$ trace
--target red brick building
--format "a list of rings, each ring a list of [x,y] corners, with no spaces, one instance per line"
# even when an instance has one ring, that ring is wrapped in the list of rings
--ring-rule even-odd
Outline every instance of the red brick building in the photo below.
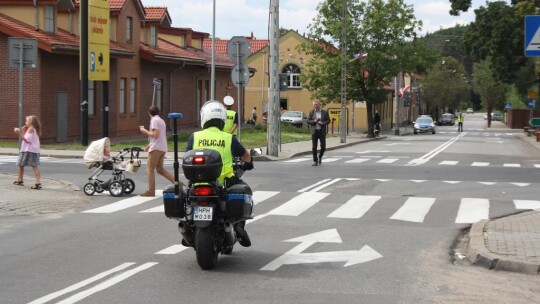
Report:
[[[110,10],[110,79],[108,83],[108,136],[113,137],[139,134],[139,125],[147,125],[149,121],[147,110],[153,101],[161,108],[164,119],[169,112],[181,112],[185,117],[179,121],[181,128],[194,128],[198,126],[198,111],[203,102],[210,98],[210,84],[211,50],[204,48],[203,41],[210,34],[194,31],[189,28],[173,28],[167,7],[144,7],[141,0],[109,0]],[[41,140],[45,143],[77,141],[81,140],[81,101],[79,73],[79,0],[37,0],[35,4],[33,0],[0,0],[0,125],[0,139],[16,139],[12,128],[18,126],[19,100],[19,70],[8,66],[8,37],[35,38],[38,44],[37,68],[24,68],[23,116],[34,114],[41,118],[43,130]],[[102,137],[103,103],[103,81],[90,81],[88,104],[88,138],[92,140]],[[215,98],[221,100],[227,95],[237,96],[230,81],[230,71],[235,64],[222,54],[216,54],[215,61],[216,73]],[[153,79],[161,80],[161,86],[154,86]]]

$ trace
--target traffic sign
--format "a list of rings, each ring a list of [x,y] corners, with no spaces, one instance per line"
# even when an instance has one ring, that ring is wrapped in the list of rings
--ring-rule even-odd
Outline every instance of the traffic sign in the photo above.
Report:
[[[109,65],[110,61],[109,56],[110,51],[109,46],[110,34],[109,36],[110,21],[109,0],[89,0],[88,7],[88,59],[89,61],[88,80],[96,80],[109,81]]]
[[[38,47],[37,39],[31,38],[20,38],[8,37],[8,55],[9,67],[19,68],[21,63],[23,64],[23,68],[36,68],[37,61]]]
[[[528,102],[528,108],[531,109],[535,109],[536,107],[536,100],[534,99],[529,99]]]
[[[240,63],[236,65],[235,65],[231,71],[231,78],[235,86],[240,87],[245,87],[247,84],[249,80],[249,67],[244,63]]]
[[[525,56],[530,57],[540,56],[540,15],[532,15],[530,16],[525,16]]]
[[[506,102],[504,108],[506,110],[512,109],[512,105],[511,102]]]
[[[247,38],[242,36],[233,36],[227,44],[227,54],[230,59],[236,61],[238,58],[240,62],[245,61],[251,54],[251,46]]]

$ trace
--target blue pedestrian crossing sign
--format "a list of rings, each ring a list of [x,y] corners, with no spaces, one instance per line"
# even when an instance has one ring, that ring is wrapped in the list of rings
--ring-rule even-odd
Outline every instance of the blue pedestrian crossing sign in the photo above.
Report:
[[[525,16],[525,56],[529,57],[533,57],[540,56],[540,15],[532,15],[530,16]]]

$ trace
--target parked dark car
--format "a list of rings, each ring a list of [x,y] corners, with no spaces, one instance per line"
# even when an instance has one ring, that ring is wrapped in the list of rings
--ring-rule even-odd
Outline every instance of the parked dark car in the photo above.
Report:
[[[455,118],[453,114],[449,113],[445,113],[440,115],[438,122],[438,125],[442,126],[443,125],[455,125]]]

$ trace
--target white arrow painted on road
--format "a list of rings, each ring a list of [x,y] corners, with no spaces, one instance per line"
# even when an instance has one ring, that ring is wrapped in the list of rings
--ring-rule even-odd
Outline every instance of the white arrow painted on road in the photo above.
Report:
[[[329,229],[323,231],[287,240],[284,242],[300,242],[300,244],[268,264],[260,270],[274,271],[283,265],[304,264],[330,262],[346,262],[344,266],[345,267],[362,263],[377,259],[383,256],[366,244],[359,250],[325,252],[311,253],[301,253],[306,249],[317,242],[336,243],[342,243],[342,240],[336,229]]]

